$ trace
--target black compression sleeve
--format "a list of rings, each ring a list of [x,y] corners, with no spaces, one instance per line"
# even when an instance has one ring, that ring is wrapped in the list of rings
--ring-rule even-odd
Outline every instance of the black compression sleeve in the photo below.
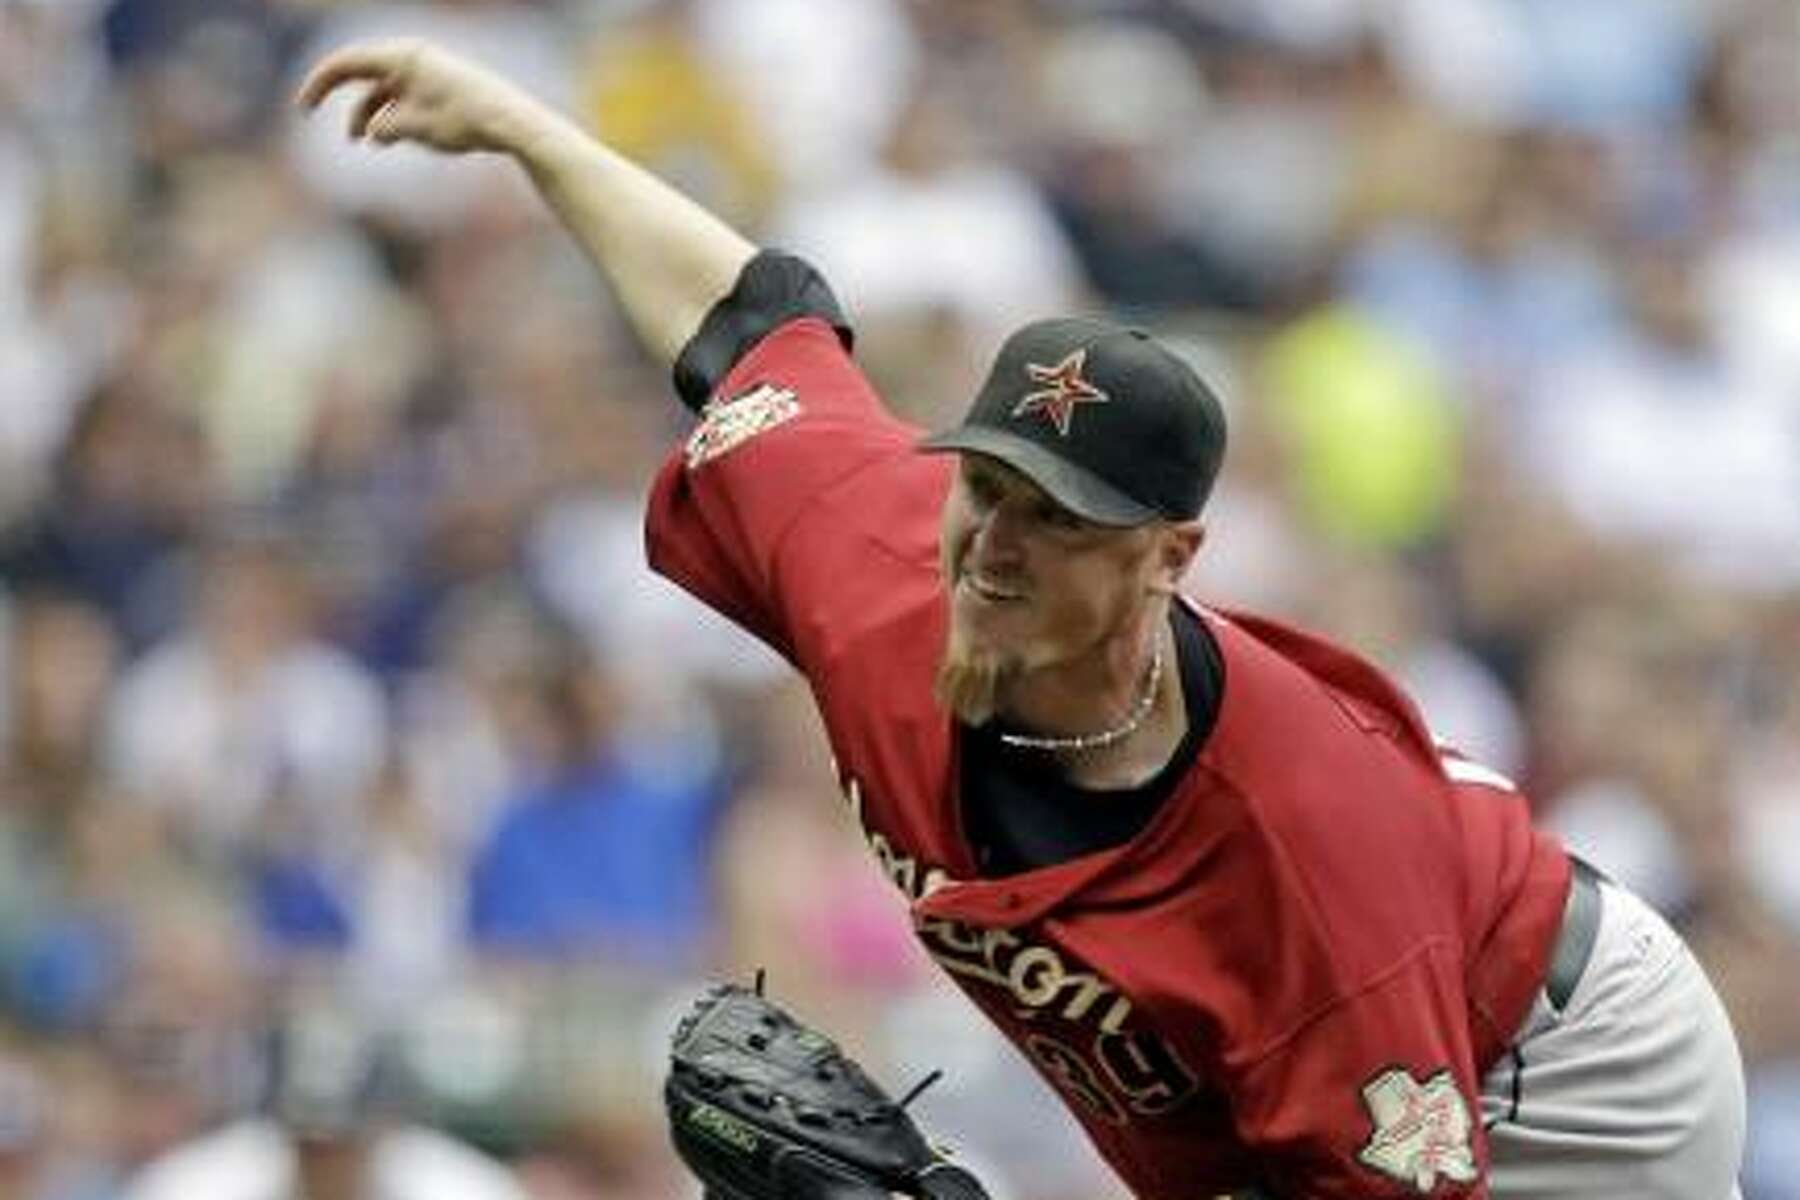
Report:
[[[673,370],[674,386],[684,405],[698,412],[734,364],[762,338],[785,323],[802,317],[815,316],[831,324],[848,350],[854,337],[837,299],[822,276],[804,259],[778,251],[762,250],[743,268],[731,292],[712,306],[699,329],[677,357]]]

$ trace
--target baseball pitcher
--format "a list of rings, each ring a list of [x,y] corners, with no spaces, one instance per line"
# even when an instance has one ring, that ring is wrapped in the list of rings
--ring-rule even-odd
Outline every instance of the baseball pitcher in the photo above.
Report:
[[[1525,801],[1505,779],[1434,744],[1410,701],[1380,671],[1343,649],[1280,623],[1180,595],[1177,586],[1206,540],[1205,505],[1227,445],[1219,400],[1183,361],[1142,331],[1074,316],[1030,323],[1006,341],[961,424],[928,438],[890,414],[852,361],[850,326],[821,275],[805,261],[759,248],[503,80],[432,47],[400,42],[350,46],[322,60],[300,90],[306,105],[353,84],[352,137],[511,156],[607,278],[646,347],[672,366],[675,391],[698,420],[656,478],[646,531],[651,565],[782,653],[809,680],[833,746],[843,792],[931,955],[1060,1092],[1099,1150],[1139,1196],[1177,1200],[1229,1192],[1279,1197],[1732,1197],[1745,1124],[1740,1062],[1727,1016],[1695,960],[1658,916],[1530,825]],[[678,1036],[670,1096],[677,1144],[715,1196],[969,1192],[909,1134],[860,1150],[905,1114],[856,1082],[856,1102],[830,1102],[847,1065],[826,1040],[752,997],[712,996]]]

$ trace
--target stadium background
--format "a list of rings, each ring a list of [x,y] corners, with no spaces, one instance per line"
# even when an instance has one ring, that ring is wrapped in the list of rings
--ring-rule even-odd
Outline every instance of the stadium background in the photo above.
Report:
[[[1406,679],[1441,733],[1525,782],[1547,822],[1674,917],[1711,969],[1736,1018],[1752,1085],[1751,1200],[1800,1198],[1800,55],[1800,16],[1788,0],[462,0],[415,7],[299,0],[0,0],[0,1193],[40,1200],[110,1197],[143,1158],[257,1102],[266,1030],[399,1084],[341,1096],[352,1117],[397,1104],[507,1156],[538,1197],[651,1199],[690,1191],[665,1149],[655,1091],[665,1028],[696,980],[768,968],[775,992],[841,1035],[897,1088],[937,1065],[950,1074],[920,1107],[1016,1200],[1115,1195],[1044,1093],[931,974],[842,810],[803,690],[779,664],[646,573],[637,532],[645,483],[683,421],[576,253],[504,167],[344,146],[340,110],[303,124],[285,102],[299,66],[348,37],[395,32],[432,37],[501,68],[755,234],[815,257],[854,313],[861,357],[893,403],[925,425],[954,415],[1005,329],[1033,314],[1102,307],[1171,334],[1230,395],[1235,440],[1195,590],[1342,635]]]

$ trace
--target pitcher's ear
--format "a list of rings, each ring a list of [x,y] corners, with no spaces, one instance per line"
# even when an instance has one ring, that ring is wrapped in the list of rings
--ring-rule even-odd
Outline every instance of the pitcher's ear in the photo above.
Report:
[[[1179,591],[1181,583],[1206,539],[1207,530],[1203,522],[1196,520],[1167,525],[1162,529],[1157,550],[1158,560],[1150,588],[1154,594],[1172,595]]]

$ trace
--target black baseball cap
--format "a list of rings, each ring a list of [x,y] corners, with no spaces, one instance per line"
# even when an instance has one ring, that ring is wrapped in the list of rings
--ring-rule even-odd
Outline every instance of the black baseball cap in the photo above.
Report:
[[[961,425],[926,438],[919,447],[926,452],[967,451],[988,455],[1019,471],[1065,508],[1094,523],[1127,528],[1159,519],[1188,520],[1199,515],[1212,489],[1226,447],[1226,425],[1220,400],[1187,363],[1145,331],[1082,316],[1035,321],[1010,335]]]

